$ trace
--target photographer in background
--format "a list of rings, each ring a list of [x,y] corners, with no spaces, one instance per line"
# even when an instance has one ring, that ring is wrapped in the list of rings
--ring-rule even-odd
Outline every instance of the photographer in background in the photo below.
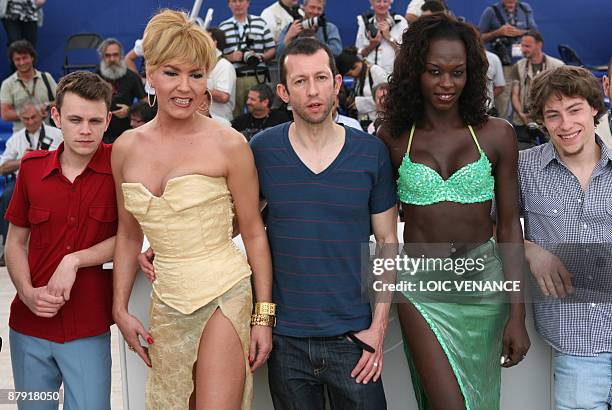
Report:
[[[519,150],[526,149],[543,142],[544,135],[537,124],[528,118],[529,96],[533,79],[541,72],[559,67],[565,64],[561,60],[554,58],[543,53],[543,38],[541,34],[533,29],[524,34],[521,40],[521,47],[524,57],[513,66],[509,80],[512,85],[511,99],[513,110],[512,120],[517,136]]]
[[[521,36],[529,30],[537,30],[531,6],[527,3],[514,0],[503,0],[486,8],[480,18],[479,27],[482,34],[482,42],[489,46],[489,49],[499,57],[504,67],[504,76],[507,80],[510,76],[512,64],[522,58],[521,44]],[[510,82],[508,82],[504,91],[496,99],[496,105],[500,117],[505,118],[508,112],[511,90]]]
[[[0,159],[0,174],[7,180],[0,199],[1,215],[4,216],[12,196],[18,171],[22,157],[27,153],[34,150],[55,150],[63,140],[61,131],[54,127],[44,124],[42,112],[43,105],[37,97],[29,96],[18,105],[16,112],[24,127],[15,133],[7,140],[5,149]],[[0,224],[0,233],[2,237],[3,250],[6,242],[8,227],[8,221],[2,218]],[[5,266],[4,255],[0,259],[0,266]]]
[[[224,32],[226,44],[223,53],[228,60],[233,63],[236,70],[236,102],[233,112],[234,119],[242,114],[249,89],[255,84],[264,83],[269,76],[269,72],[265,62],[275,57],[275,44],[271,33],[265,21],[260,17],[248,14],[250,0],[228,0],[228,5],[232,13],[232,17],[220,23],[219,29]]]
[[[327,21],[324,15],[325,0],[304,0],[303,13],[304,11],[304,17],[295,20],[284,28],[279,35],[277,45],[276,54],[280,55],[284,48],[297,37],[313,37],[325,44],[329,47],[335,57],[340,54],[342,50],[342,42],[339,31],[336,25]]]
[[[263,10],[261,14],[261,18],[264,19],[272,35],[275,42],[278,43],[278,39],[281,31],[289,24],[296,20],[301,20],[304,15],[303,11],[299,8],[298,0],[278,0]]]
[[[381,67],[390,74],[393,70],[393,65],[395,58],[396,50],[401,43],[403,33],[407,29],[408,25],[405,19],[401,15],[389,12],[392,0],[370,0],[371,7],[373,12],[363,14],[357,17],[358,25],[358,30],[355,45],[358,49],[358,53],[370,63]]]

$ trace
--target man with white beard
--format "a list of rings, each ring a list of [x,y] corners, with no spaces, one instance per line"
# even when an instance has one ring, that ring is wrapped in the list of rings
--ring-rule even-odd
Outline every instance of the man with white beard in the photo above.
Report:
[[[128,114],[129,108],[133,103],[135,99],[144,100],[146,95],[138,75],[127,69],[127,66],[123,58],[123,48],[120,42],[113,38],[107,38],[99,45],[98,50],[101,60],[99,68],[96,72],[104,79],[111,84],[113,90],[111,106],[112,118],[109,126],[107,130],[104,134],[104,142],[110,144],[114,142],[122,133],[130,128],[130,119]]]

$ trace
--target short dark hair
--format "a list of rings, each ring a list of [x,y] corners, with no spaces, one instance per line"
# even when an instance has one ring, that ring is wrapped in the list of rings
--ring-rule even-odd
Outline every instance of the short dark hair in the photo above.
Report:
[[[540,43],[544,43],[544,41],[543,37],[540,32],[539,32],[536,30],[530,29],[532,30],[528,30],[525,34],[524,32],[523,37],[528,36],[533,37],[535,41]]]
[[[129,116],[136,115],[141,118],[142,121],[146,123],[150,121],[154,118],[155,114],[155,110],[151,107],[150,107],[148,103],[143,101],[139,101],[130,106],[128,113]]]
[[[345,48],[335,59],[336,66],[338,71],[342,76],[346,76],[348,72],[352,70],[355,64],[363,61],[358,57],[356,48]]]
[[[267,99],[269,101],[268,102],[267,106],[270,107],[274,98],[274,93],[272,89],[267,84],[263,83],[261,84],[256,84],[250,87],[248,91],[253,91],[258,93],[259,95],[259,101],[261,102]]]
[[[290,42],[284,49],[278,61],[280,74],[280,81],[283,86],[287,87],[287,73],[285,61],[287,56],[292,55],[303,55],[312,56],[320,50],[324,50],[328,56],[328,63],[333,75],[337,74],[336,64],[332,53],[328,46],[316,39],[307,37],[299,37]]]
[[[226,45],[225,32],[216,27],[212,27],[207,30],[210,35],[216,43],[216,46],[218,50],[222,51],[225,49]]]
[[[57,85],[56,94],[56,106],[58,111],[61,112],[61,108],[65,94],[71,92],[84,99],[92,101],[98,101],[103,100],[108,110],[110,110],[112,94],[112,86],[97,74],[87,71],[75,71],[63,77]]]
[[[594,119],[596,126],[606,111],[606,109],[600,83],[590,71],[584,68],[580,67],[565,65],[554,69],[547,70],[539,74],[533,81],[529,97],[529,111],[530,117],[538,123],[543,125],[543,112],[545,104],[551,96],[563,97],[561,96],[584,98],[590,106],[598,111]]]
[[[30,42],[24,39],[21,40],[18,40],[11,43],[9,47],[7,52],[9,61],[12,61],[14,54],[29,54],[35,61],[37,56],[36,51]]]
[[[447,10],[445,6],[440,1],[436,0],[426,0],[421,7],[421,11],[429,11],[432,13],[444,12]]]

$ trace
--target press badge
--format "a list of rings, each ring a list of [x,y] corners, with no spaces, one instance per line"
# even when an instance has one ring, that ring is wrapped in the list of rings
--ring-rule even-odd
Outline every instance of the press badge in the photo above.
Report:
[[[523,56],[523,55],[520,43],[514,43],[516,44],[512,44],[512,53],[511,53],[513,58],[522,58]]]

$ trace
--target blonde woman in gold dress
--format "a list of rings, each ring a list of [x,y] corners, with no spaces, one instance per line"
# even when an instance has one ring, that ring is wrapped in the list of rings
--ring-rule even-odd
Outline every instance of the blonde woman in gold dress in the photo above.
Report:
[[[206,76],[216,62],[214,45],[209,36],[182,13],[166,9],[153,17],[146,27],[143,40],[143,50],[147,65],[147,79],[156,92],[158,108],[156,118],[137,129],[128,131],[114,143],[112,157],[112,167],[117,189],[119,220],[114,259],[114,318],[128,345],[150,367],[145,400],[147,409],[251,409],[252,372],[265,361],[271,349],[274,306],[271,302],[271,263],[268,244],[258,207],[259,190],[256,170],[249,146],[240,134],[196,112],[205,98]],[[148,332],[138,319],[128,312],[128,301],[138,266],[137,259],[145,233],[155,254],[155,275],[150,312],[150,327]],[[232,242],[232,220],[235,213],[247,252],[248,262]],[[252,317],[251,271],[257,303]]]

